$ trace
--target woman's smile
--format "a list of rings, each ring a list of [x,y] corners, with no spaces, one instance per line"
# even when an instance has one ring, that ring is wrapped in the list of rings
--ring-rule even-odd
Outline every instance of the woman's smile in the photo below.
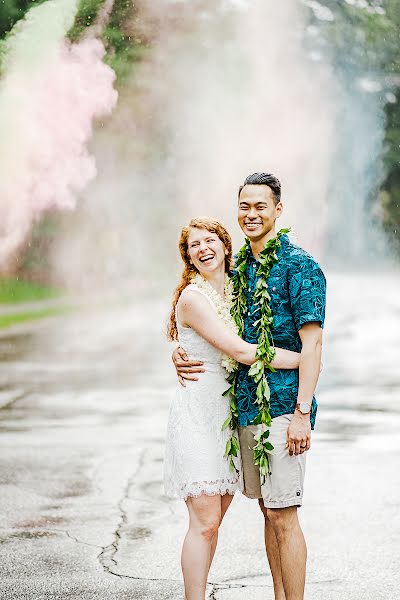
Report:
[[[203,264],[207,263],[207,264],[211,262],[211,260],[213,260],[215,256],[215,254],[211,253],[209,253],[199,258],[200,262],[204,263]]]

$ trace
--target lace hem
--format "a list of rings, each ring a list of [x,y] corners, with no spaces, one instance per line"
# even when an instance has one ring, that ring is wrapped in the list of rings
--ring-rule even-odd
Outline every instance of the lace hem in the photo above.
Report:
[[[178,487],[174,481],[166,481],[164,484],[165,495],[175,498],[187,499],[189,497],[198,497],[202,495],[212,496],[229,494],[230,495],[234,495],[237,490],[240,490],[240,482],[238,477],[227,478],[215,481],[192,482],[188,484],[183,484]]]

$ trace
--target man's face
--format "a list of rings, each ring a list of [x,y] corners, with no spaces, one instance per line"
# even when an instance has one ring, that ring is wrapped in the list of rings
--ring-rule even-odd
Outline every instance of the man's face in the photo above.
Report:
[[[279,202],[276,206],[272,190],[267,185],[260,185],[250,184],[243,187],[240,194],[238,208],[238,222],[245,235],[253,242],[259,241],[267,235],[274,227],[275,221],[282,211],[282,204]]]

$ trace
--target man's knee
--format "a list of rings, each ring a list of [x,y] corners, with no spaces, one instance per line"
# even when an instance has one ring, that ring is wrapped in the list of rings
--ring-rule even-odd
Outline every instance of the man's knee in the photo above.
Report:
[[[271,524],[277,536],[279,535],[283,535],[291,531],[298,521],[297,516],[297,507],[293,507],[281,508],[266,508],[267,517]]]

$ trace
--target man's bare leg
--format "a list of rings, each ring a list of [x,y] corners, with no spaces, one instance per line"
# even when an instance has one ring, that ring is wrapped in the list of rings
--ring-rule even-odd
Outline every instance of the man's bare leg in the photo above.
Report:
[[[273,580],[275,600],[286,600],[283,584],[279,548],[275,532],[269,519],[267,513],[267,508],[265,507],[262,499],[259,499],[259,506],[264,516],[265,522],[265,546],[268,560]]]
[[[286,600],[304,600],[304,595],[306,568],[307,550],[303,533],[298,520],[297,507],[291,507],[276,509],[267,508],[267,515],[275,534],[279,550],[283,586]]]

